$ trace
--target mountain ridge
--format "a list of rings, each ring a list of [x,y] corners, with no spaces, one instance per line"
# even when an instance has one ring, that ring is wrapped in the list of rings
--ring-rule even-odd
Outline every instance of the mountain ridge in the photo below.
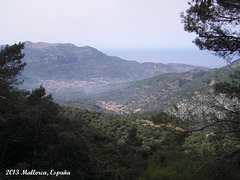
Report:
[[[154,77],[134,82],[129,83],[128,86],[108,92],[99,94],[94,96],[94,98],[90,99],[89,102],[94,103],[103,108],[122,114],[132,112],[137,112],[150,111],[156,109],[162,109],[170,104],[183,98],[194,99],[194,96],[200,92],[204,92],[205,93],[200,93],[203,99],[208,96],[214,99],[214,94],[211,89],[214,84],[218,82],[229,81],[229,75],[235,71],[240,69],[240,60],[237,60],[226,66],[221,68],[206,71],[200,70],[192,70],[187,72],[181,73],[172,73],[159,75]],[[191,103],[187,102],[189,108]],[[200,89],[209,89],[204,91]],[[183,109],[187,107],[184,105]],[[198,108],[194,106],[196,110]],[[179,107],[180,110],[180,104]]]
[[[95,48],[89,46],[79,47],[69,43],[65,44],[59,43],[53,43],[55,44],[41,42],[35,43],[26,40],[24,52],[25,54],[24,61],[28,63],[22,74],[21,78],[25,80],[23,87],[27,89],[33,89],[42,85],[46,88],[48,92],[53,94],[55,98],[61,101],[70,100],[76,100],[76,97],[82,97],[90,94],[94,94],[117,88],[120,86],[132,81],[141,80],[161,74],[173,72],[183,72],[198,68],[203,69],[208,69],[203,67],[181,64],[174,64],[152,63],[148,62],[144,63],[140,63],[136,61],[128,61],[115,56],[109,56],[100,51]]]

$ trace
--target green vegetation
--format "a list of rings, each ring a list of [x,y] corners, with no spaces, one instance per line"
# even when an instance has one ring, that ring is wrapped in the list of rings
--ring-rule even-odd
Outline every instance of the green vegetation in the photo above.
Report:
[[[239,106],[228,112],[226,118],[230,118],[229,124],[215,123],[215,127],[207,130],[208,125],[201,129],[209,133],[208,137],[196,130],[191,131],[188,123],[173,115],[160,111],[123,115],[119,115],[79,109],[71,107],[62,107],[53,102],[52,96],[46,94],[45,88],[41,87],[30,92],[18,90],[15,85],[19,84],[16,78],[26,64],[19,61],[24,55],[20,52],[24,44],[20,43],[1,49],[1,84],[5,88],[1,88],[0,131],[1,140],[0,145],[0,160],[1,178],[7,178],[6,173],[7,169],[16,169],[21,171],[34,169],[40,171],[49,171],[53,169],[60,171],[66,170],[70,172],[73,179],[226,179],[239,179],[239,127]],[[223,92],[239,98],[238,89],[239,72],[232,76],[232,82],[219,84],[215,86],[217,93]],[[185,129],[180,131],[176,127]],[[147,124],[142,122],[154,122]],[[68,176],[62,176],[63,180]],[[226,133],[227,129],[231,134]],[[220,122],[228,121],[225,119]]]
[[[240,56],[240,46],[239,48],[240,38],[239,29],[237,28],[240,24],[240,4],[239,0],[194,0],[189,2],[190,8],[185,12],[187,13],[182,13],[181,17],[186,31],[196,33],[197,36],[194,42],[199,48],[201,50],[208,50],[214,52],[218,56],[222,57],[230,61],[235,56]]]
[[[121,90],[123,98],[127,89],[133,93],[131,101],[136,101],[143,104],[140,108],[145,109],[149,108],[153,103],[150,99],[159,98],[155,106],[159,106],[161,100],[164,105],[170,103],[172,94],[176,98],[186,98],[175,102],[171,108],[166,107],[165,111],[140,112],[138,111],[122,115],[102,112],[98,106],[88,105],[89,109],[95,108],[99,111],[94,111],[66,106],[61,106],[53,101],[52,95],[47,94],[45,88],[41,86],[35,90],[29,91],[17,89],[17,85],[21,83],[17,78],[22,71],[26,64],[21,60],[24,56],[21,51],[24,47],[23,42],[12,46],[4,46],[0,52],[0,179],[16,179],[43,179],[56,178],[49,173],[53,170],[70,172],[65,176],[58,176],[59,179],[121,179],[126,180],[139,179],[143,180],[168,179],[200,179],[217,179],[221,180],[230,179],[240,179],[240,91],[240,80],[239,61],[232,63],[230,67],[209,71],[193,70],[189,72],[178,74],[169,74],[155,77],[135,83],[133,90],[130,86]],[[22,172],[34,170],[41,172],[47,172],[48,176],[21,176]],[[141,93],[142,99],[137,99],[137,93]],[[106,97],[110,100],[117,97]],[[226,5],[219,1],[219,5]],[[71,101],[70,105],[77,103]],[[187,114],[183,113],[185,108]],[[211,0],[208,7],[211,7]],[[60,60],[64,62],[65,58]]]
[[[228,66],[222,68],[205,71],[201,70],[192,70],[187,72],[181,73],[176,73],[164,74],[143,80],[129,83],[127,87],[120,88],[113,91],[110,91],[93,96],[88,102],[91,103],[97,103],[99,107],[106,108],[105,104],[102,104],[98,102],[107,102],[112,101],[119,106],[115,108],[116,112],[118,110],[122,113],[126,113],[138,111],[142,112],[146,111],[150,111],[156,109],[162,109],[174,101],[176,102],[185,98],[189,97],[190,104],[193,104],[191,100],[195,92],[201,90],[201,94],[205,96],[209,95],[209,89],[211,89],[213,84],[224,81],[230,81],[229,75],[240,69],[239,64],[240,60],[237,60]],[[211,99],[214,99],[215,95],[212,93]]]

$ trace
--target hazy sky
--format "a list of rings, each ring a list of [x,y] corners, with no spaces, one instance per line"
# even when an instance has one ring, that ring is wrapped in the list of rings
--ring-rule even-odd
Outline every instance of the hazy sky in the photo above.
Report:
[[[20,41],[45,42],[54,43],[58,42],[63,43],[72,43],[78,46],[82,46],[89,45],[107,53],[117,53],[112,55],[120,55],[117,50],[125,51],[147,49],[161,50],[166,49],[192,49],[196,52],[198,51],[192,41],[196,35],[185,32],[180,17],[180,12],[185,11],[188,7],[187,0],[0,0],[0,21],[1,25],[0,32],[0,44],[12,44]],[[154,60],[161,61],[161,55]],[[130,52],[121,54],[129,59],[126,55]],[[146,61],[151,61],[151,59],[146,59]],[[144,58],[144,53],[141,57]]]

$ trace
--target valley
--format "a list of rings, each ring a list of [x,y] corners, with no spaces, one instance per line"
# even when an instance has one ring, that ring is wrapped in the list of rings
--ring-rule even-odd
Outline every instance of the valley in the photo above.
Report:
[[[229,79],[227,76],[239,68],[239,60],[234,62],[230,65],[217,69],[210,69],[203,67],[198,67],[189,65],[179,64],[145,63],[139,63],[135,61],[127,61],[117,57],[112,56],[108,56],[94,48],[88,46],[84,47],[78,47],[72,44],[50,44],[42,42],[39,43],[25,42],[25,56],[24,61],[28,63],[19,80],[24,80],[23,88],[30,90],[38,87],[42,85],[46,88],[47,92],[52,94],[55,101],[61,103],[83,108],[86,107],[98,107],[102,110],[108,112],[113,112],[118,114],[137,113],[159,109],[167,108],[169,112],[173,112],[178,115],[173,109],[167,107],[174,103],[180,109],[191,105],[185,105],[188,103],[192,104],[193,97],[199,94],[199,90],[202,97],[207,96],[209,91],[214,83]],[[180,101],[184,99],[185,103]],[[211,97],[215,96],[212,93]],[[205,91],[200,89],[206,89]]]
[[[24,60],[27,64],[19,79],[24,80],[23,88],[31,90],[42,85],[46,88],[48,92],[53,94],[54,98],[59,102],[67,101],[86,100],[82,98],[88,98],[89,95],[93,95],[126,86],[127,83],[144,79],[167,73],[176,73],[185,72],[194,69],[201,69],[206,70],[209,68],[182,64],[145,63],[139,63],[135,61],[129,61],[113,56],[108,56],[94,48],[88,46],[82,47],[78,47],[72,44],[59,44],[61,43],[51,44],[42,42],[34,43],[27,41],[25,43],[25,47],[24,51],[25,55]]]
[[[135,82],[130,83],[125,87],[111,91],[106,92],[102,93],[92,96],[88,102],[96,104],[102,108],[111,109],[111,110],[121,114],[134,112],[133,113],[139,112],[150,111],[156,109],[163,109],[178,102],[185,98],[185,100],[190,104],[184,106],[185,108],[195,104],[199,101],[200,102],[197,108],[195,107],[191,110],[201,108],[204,102],[212,101],[216,103],[222,99],[223,102],[227,101],[215,95],[212,88],[215,83],[223,81],[228,79],[230,74],[239,69],[239,66],[235,65],[239,63],[239,60],[231,64],[231,66],[226,66],[222,68],[205,71],[201,70],[192,70],[187,72],[181,73],[173,73],[160,75],[155,77]]]
[[[79,58],[73,58],[73,64],[65,59],[61,56],[56,57],[53,53],[45,53],[49,46],[59,48],[59,45],[52,45],[41,43],[32,46],[45,49],[37,56],[32,54],[33,63],[27,58],[24,60],[30,64],[19,78],[15,80],[16,76],[11,68],[19,72],[26,64],[22,62],[10,63],[4,60],[1,67],[0,112],[1,136],[3,140],[0,145],[2,161],[1,169],[8,167],[45,169],[52,168],[61,169],[67,167],[75,179],[85,176],[89,179],[99,179],[95,177],[121,177],[118,179],[127,179],[124,177],[149,177],[145,173],[162,172],[157,169],[151,170],[153,166],[163,169],[164,177],[171,167],[174,173],[187,167],[191,172],[187,172],[183,179],[192,179],[203,164],[214,158],[218,160],[226,154],[239,153],[239,109],[240,105],[239,94],[240,60],[237,60],[226,66],[218,69],[192,69],[182,72],[174,72],[162,73],[144,78],[144,76],[134,81],[121,71],[122,76],[114,75],[108,73],[100,72],[103,67],[95,64],[96,69],[86,70],[86,74],[81,74]],[[231,164],[214,162],[213,166],[207,163],[207,168],[216,169],[216,165],[222,168],[235,167],[237,155],[230,159]],[[1,54],[17,49],[23,48],[24,44],[20,44],[7,47]],[[216,174],[203,169],[198,173],[200,178]],[[24,84],[19,86],[25,90],[18,89],[15,82],[24,80]],[[11,60],[18,56],[1,56]],[[15,51],[20,58],[23,57],[20,51]],[[111,70],[111,66],[105,65],[105,69]],[[239,177],[239,175],[233,172],[232,177]],[[75,46],[67,45],[71,49]],[[0,173],[0,178],[5,176]]]
[[[32,1],[28,0],[20,1],[2,1],[1,5],[0,74],[0,180],[21,179],[32,179],[43,180],[47,179],[100,180],[240,180],[240,0],[215,0],[161,1],[157,0],[145,1],[76,1]]]

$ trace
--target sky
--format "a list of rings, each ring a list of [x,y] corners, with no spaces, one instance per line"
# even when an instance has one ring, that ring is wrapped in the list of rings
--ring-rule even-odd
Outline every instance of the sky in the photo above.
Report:
[[[0,21],[1,25],[0,32],[0,44],[11,44],[22,41],[57,43],[71,43],[80,46],[91,46],[109,55],[116,56],[129,60],[136,60],[140,62],[144,62],[183,63],[212,67],[220,67],[226,65],[225,61],[214,56],[209,53],[200,51],[192,42],[196,35],[185,32],[180,17],[180,12],[185,11],[188,7],[188,0],[0,0]]]

